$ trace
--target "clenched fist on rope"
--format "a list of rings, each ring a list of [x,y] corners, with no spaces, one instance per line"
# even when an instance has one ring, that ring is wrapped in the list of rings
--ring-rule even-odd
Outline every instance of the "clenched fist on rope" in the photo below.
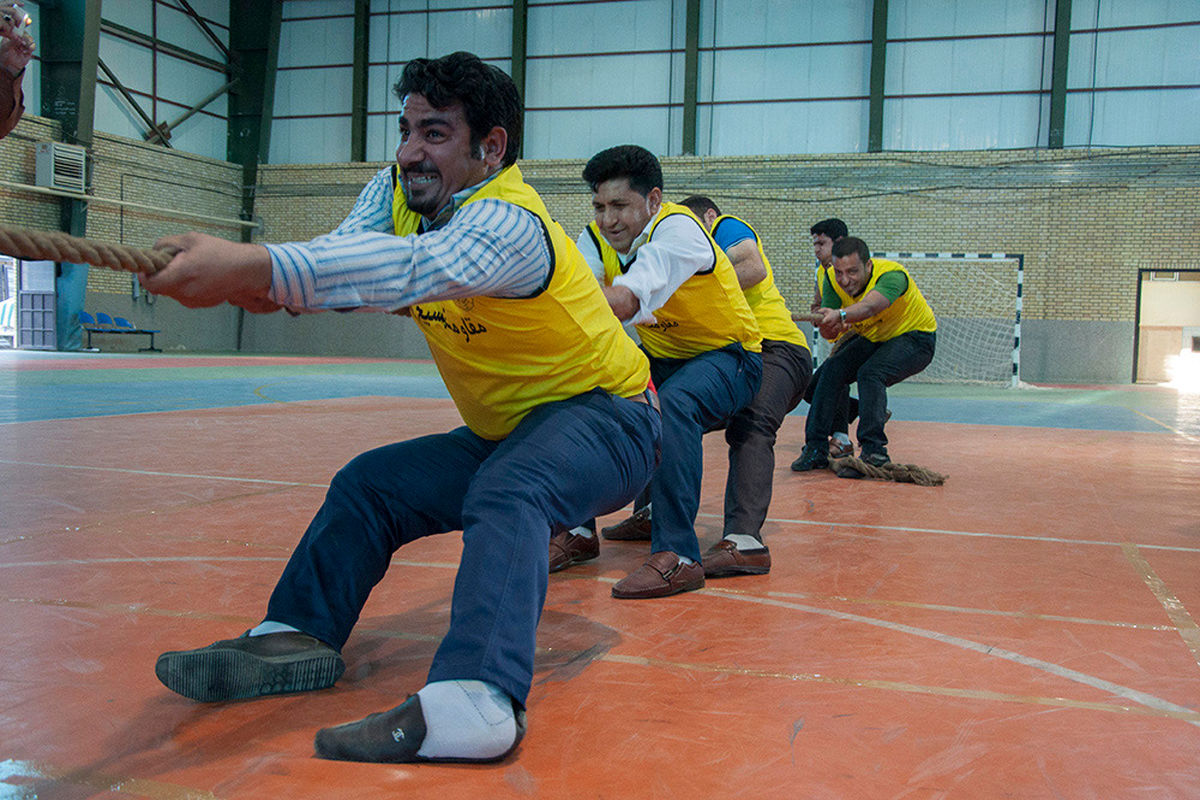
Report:
[[[139,281],[147,291],[168,296],[190,308],[210,307],[226,302],[256,313],[265,313],[278,310],[282,307],[270,299],[272,276],[271,261],[267,249],[261,245],[232,242],[205,234],[193,232],[186,234],[164,237],[155,242],[155,250],[174,251],[174,255],[165,267],[155,273],[139,272]]]

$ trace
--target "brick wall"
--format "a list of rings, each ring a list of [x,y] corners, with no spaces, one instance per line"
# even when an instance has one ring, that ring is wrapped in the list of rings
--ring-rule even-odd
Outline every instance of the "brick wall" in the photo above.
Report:
[[[808,227],[819,219],[838,216],[875,251],[1006,252],[1025,255],[1024,316],[1030,319],[1133,321],[1138,267],[1200,265],[1200,209],[1195,198],[1200,172],[1195,172],[1189,185],[1172,185],[1151,175],[1163,159],[1200,159],[1198,148],[1139,148],[1101,151],[1044,150],[896,153],[744,158],[664,158],[665,197],[673,201],[695,192],[709,195],[724,211],[743,217],[760,232],[785,297],[798,309],[808,303],[813,261]],[[271,240],[308,237],[330,230],[350,208],[357,192],[381,164],[263,167],[257,208]],[[520,164],[526,178],[541,192],[551,212],[573,236],[590,220],[590,196],[581,181],[582,160],[545,160]]]
[[[1200,267],[1200,212],[1196,201],[1200,172],[1180,167],[1200,158],[1200,147],[1162,147],[1112,150],[1033,150],[858,154],[716,158],[675,157],[663,160],[667,199],[676,200],[693,193],[709,194],[724,211],[746,218],[761,233],[781,290],[795,309],[808,305],[813,258],[807,228],[820,218],[839,216],[876,251],[1010,252],[1025,255],[1024,318],[1030,320],[1133,324],[1138,269]],[[96,238],[145,247],[164,234],[198,229],[236,241],[241,234],[237,223],[206,221],[178,212],[235,220],[240,206],[240,171],[235,165],[99,133],[92,149],[92,194],[161,210],[91,203],[87,233]],[[260,169],[256,203],[257,241],[303,240],[331,230],[348,212],[361,188],[384,163],[363,164],[267,165]],[[581,182],[581,160],[541,160],[520,164],[528,180],[542,193],[552,213],[573,236],[590,220],[590,195]],[[34,183],[34,143],[57,136],[56,124],[29,116],[0,145],[0,181]],[[58,200],[0,184],[0,215],[8,224],[46,229],[58,228]],[[94,268],[89,274],[89,293],[130,296],[129,275]],[[202,347],[202,338],[183,334],[178,348]]]

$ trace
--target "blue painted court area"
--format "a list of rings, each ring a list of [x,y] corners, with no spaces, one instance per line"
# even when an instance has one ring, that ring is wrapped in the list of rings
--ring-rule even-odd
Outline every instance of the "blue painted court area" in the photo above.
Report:
[[[242,406],[368,396],[412,398],[446,398],[450,397],[431,362],[238,356],[116,356],[0,351],[0,424],[48,420]],[[889,405],[896,420],[1157,433],[1200,436],[1200,396],[1157,386],[1122,386],[1095,388],[1008,388],[987,386],[903,383],[889,389]],[[803,404],[793,414],[805,415],[808,406]]]
[[[127,368],[128,358],[112,359],[112,368],[105,368],[103,362],[87,364],[86,368],[72,368],[79,358],[42,364],[53,368],[30,368],[28,354],[17,354],[0,352],[0,424],[60,419],[215,408],[369,396],[425,398],[450,398],[432,363],[405,361],[382,362],[346,360],[315,364],[296,358],[292,364],[287,358],[220,357],[221,365],[211,366],[212,359],[197,359],[198,366],[184,366],[179,358],[161,359],[162,367],[153,366],[156,357],[144,356],[147,366]]]

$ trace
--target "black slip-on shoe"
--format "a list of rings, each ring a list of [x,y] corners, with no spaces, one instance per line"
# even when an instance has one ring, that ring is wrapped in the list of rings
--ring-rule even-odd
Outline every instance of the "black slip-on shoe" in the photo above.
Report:
[[[525,734],[525,711],[513,703],[516,732],[512,745],[499,755],[483,758],[430,758],[417,755],[426,735],[426,726],[418,694],[412,694],[402,704],[388,711],[373,713],[358,721],[319,730],[314,741],[315,755],[325,759],[373,763],[489,763],[502,760],[513,752]]]
[[[345,662],[336,650],[317,639],[301,632],[281,632],[252,637],[247,634],[232,640],[222,640],[195,650],[166,652],[159,656],[155,668],[156,676],[168,689],[196,701],[213,702],[322,689],[332,686],[344,672]]]

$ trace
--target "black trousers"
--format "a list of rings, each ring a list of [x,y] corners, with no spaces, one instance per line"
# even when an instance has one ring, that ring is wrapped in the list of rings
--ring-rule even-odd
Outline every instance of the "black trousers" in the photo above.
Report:
[[[840,396],[849,384],[857,382],[859,398],[859,418],[857,437],[864,455],[886,454],[887,437],[884,432],[887,406],[886,388],[922,371],[934,357],[936,337],[934,333],[911,331],[886,341],[876,343],[859,336],[836,350],[821,366],[806,424],[806,447],[824,447],[832,432]]]

